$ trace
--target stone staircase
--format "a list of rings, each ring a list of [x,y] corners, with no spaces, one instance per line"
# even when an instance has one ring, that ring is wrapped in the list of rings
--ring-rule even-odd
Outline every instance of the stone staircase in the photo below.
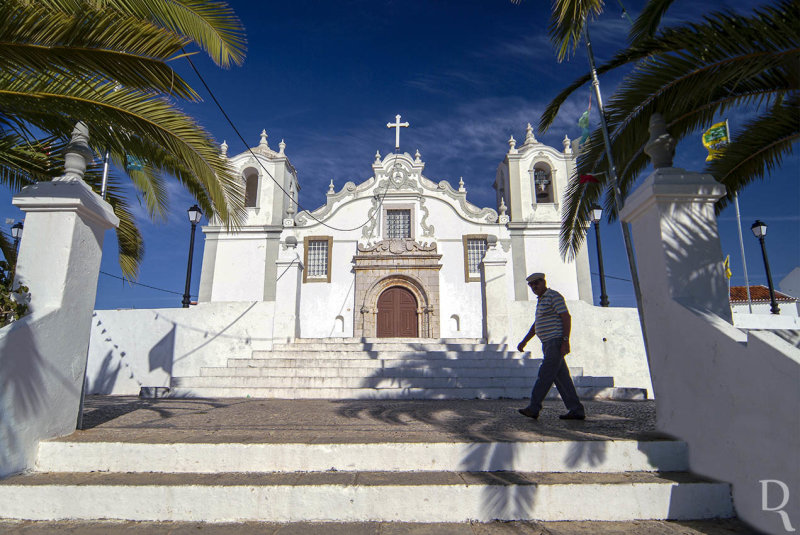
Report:
[[[251,358],[229,358],[226,367],[202,367],[198,377],[172,377],[169,396],[177,397],[237,397],[295,399],[354,399],[369,398],[392,399],[520,399],[528,397],[536,377],[541,359],[531,359],[529,354],[522,354],[505,344],[487,344],[478,339],[364,339],[342,338],[338,339],[298,339],[291,343],[275,344],[272,351],[253,351]],[[613,377],[585,377],[581,368],[570,368],[581,399],[637,400],[647,399],[645,389],[615,387]],[[550,394],[551,398],[558,396],[554,388]]]
[[[568,521],[573,520],[627,521],[652,519],[691,520],[733,517],[729,484],[708,481],[687,473],[687,449],[685,443],[667,440],[561,440],[522,442],[246,443],[141,443],[132,432],[123,442],[95,442],[73,437],[40,443],[36,472],[0,480],[0,519],[53,520],[97,520],[227,522],[452,522],[506,520]]]

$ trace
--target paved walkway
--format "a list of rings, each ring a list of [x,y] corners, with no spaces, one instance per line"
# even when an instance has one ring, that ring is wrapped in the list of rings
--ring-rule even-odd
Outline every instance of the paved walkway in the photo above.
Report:
[[[647,440],[670,438],[655,431],[655,401],[625,402],[597,401],[584,402],[588,416],[585,421],[561,421],[557,416],[566,411],[560,401],[547,401],[539,419],[534,420],[521,416],[516,409],[525,405],[525,401],[515,400],[400,400],[277,400],[255,399],[141,399],[134,397],[89,396],[85,402],[84,429],[63,439],[73,441],[119,441],[149,443],[365,443],[390,442],[517,441],[638,439]]]

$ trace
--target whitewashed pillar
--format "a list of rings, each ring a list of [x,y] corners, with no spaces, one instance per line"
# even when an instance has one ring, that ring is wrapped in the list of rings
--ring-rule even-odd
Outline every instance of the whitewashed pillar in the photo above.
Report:
[[[688,308],[701,312],[710,312],[730,322],[732,318],[727,285],[722,264],[722,251],[713,204],[725,194],[725,187],[710,176],[671,166],[675,142],[668,133],[660,115],[656,114],[650,120],[650,139],[644,149],[653,162],[655,170],[627,199],[621,214],[622,220],[631,224],[638,268],[643,290],[643,302],[645,310],[663,296],[673,299]]]
[[[290,342],[299,336],[299,294],[302,282],[302,275],[303,265],[297,249],[297,239],[293,236],[288,236],[281,248],[277,262],[277,275],[275,309],[273,336],[275,340],[281,339]]]
[[[714,205],[717,200],[726,194],[726,188],[709,175],[672,167],[672,158],[675,142],[667,132],[662,117],[656,113],[650,120],[651,137],[645,149],[656,169],[628,198],[621,213],[622,220],[631,224],[643,297],[646,323],[649,309],[651,313],[657,313],[658,302],[663,298],[673,299],[686,307],[699,312],[710,312],[728,321],[732,321],[727,282],[724,276],[723,259]]]
[[[510,333],[507,287],[505,279],[507,259],[503,252],[497,245],[497,238],[489,235],[486,253],[481,263],[481,285],[483,301],[484,333],[487,343],[507,343]]]
[[[90,316],[94,306],[104,234],[107,229],[118,226],[119,222],[111,207],[82,180],[86,165],[93,158],[88,143],[88,129],[80,122],[74,131],[72,140],[65,150],[65,174],[48,182],[41,182],[24,188],[13,199],[12,203],[26,213],[25,223],[16,270],[16,280],[30,288],[32,312],[45,307],[68,307],[76,312],[88,310]]]
[[[69,434],[75,431],[90,334],[90,327],[96,295],[104,232],[120,223],[110,205],[93,192],[82,179],[87,163],[93,157],[88,143],[88,128],[79,122],[66,149],[64,175],[49,182],[41,182],[24,188],[13,199],[13,203],[26,213],[25,224],[16,270],[16,281],[29,287],[30,313],[0,331],[0,415],[0,476],[31,467],[38,440]]]

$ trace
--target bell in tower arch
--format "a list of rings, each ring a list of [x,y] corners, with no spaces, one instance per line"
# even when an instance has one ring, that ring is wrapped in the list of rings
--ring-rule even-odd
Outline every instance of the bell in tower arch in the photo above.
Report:
[[[546,164],[542,163],[538,163],[534,166],[533,173],[533,188],[535,193],[536,203],[552,203],[553,201],[552,181],[551,168]]]

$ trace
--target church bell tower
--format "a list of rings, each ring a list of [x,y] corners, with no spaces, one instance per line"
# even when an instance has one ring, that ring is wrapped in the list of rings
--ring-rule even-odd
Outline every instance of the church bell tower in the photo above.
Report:
[[[498,167],[494,185],[496,192],[498,210],[502,213],[507,210],[509,220],[508,225],[514,257],[514,300],[527,300],[531,298],[525,279],[530,272],[539,271],[546,273],[549,286],[561,292],[566,299],[583,300],[592,304],[592,294],[588,256],[585,245],[573,261],[563,261],[559,255],[559,236],[561,216],[567,183],[575,172],[575,159],[569,138],[565,136],[561,151],[540,142],[535,138],[532,127],[529,122],[523,144],[519,148],[513,136],[508,140],[509,148],[505,158]]]
[[[297,211],[297,201],[300,188],[296,170],[285,154],[286,143],[280,141],[278,152],[269,147],[267,131],[262,131],[259,144],[228,160],[235,176],[239,178],[243,187],[246,215],[244,225],[232,232],[213,219],[202,229],[205,235],[205,244],[199,294],[199,301],[271,301],[275,299],[276,287],[276,263],[284,220],[291,219]],[[227,144],[223,142],[221,149],[223,156],[227,156]],[[249,284],[241,284],[244,279]]]

